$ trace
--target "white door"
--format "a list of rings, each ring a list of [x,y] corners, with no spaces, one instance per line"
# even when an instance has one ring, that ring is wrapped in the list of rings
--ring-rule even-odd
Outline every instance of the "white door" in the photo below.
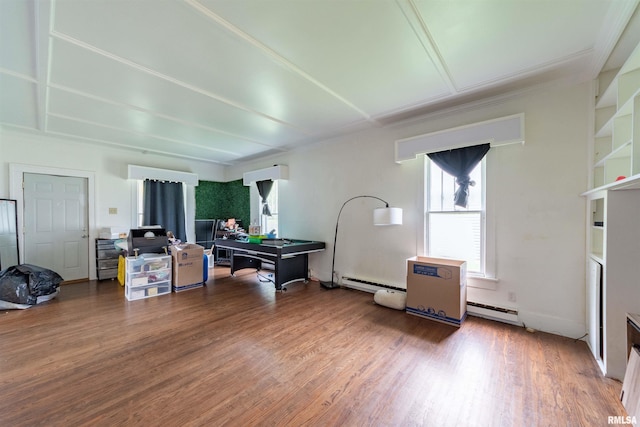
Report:
[[[87,178],[24,173],[24,259],[26,263],[48,268],[58,273],[66,281],[88,279],[88,269],[89,247],[88,234]]]

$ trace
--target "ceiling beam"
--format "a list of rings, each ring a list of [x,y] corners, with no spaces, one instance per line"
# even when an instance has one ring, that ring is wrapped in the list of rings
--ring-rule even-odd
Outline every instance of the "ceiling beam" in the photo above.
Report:
[[[54,8],[51,2],[47,1],[34,1],[33,2],[34,47],[33,51],[34,53],[35,73],[37,82],[35,95],[37,108],[36,117],[38,129],[44,133],[47,129],[47,122],[49,101],[48,96],[48,86],[50,78],[50,32],[53,21]]]
[[[441,53],[414,1],[415,0],[395,0],[398,6],[404,15],[408,23],[413,30],[428,56],[449,90],[451,95],[458,94],[458,89]]]

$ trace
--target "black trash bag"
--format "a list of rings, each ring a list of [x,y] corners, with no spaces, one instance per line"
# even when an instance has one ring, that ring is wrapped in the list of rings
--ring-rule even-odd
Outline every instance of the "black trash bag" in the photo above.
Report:
[[[63,278],[54,271],[41,267],[29,264],[24,264],[10,267],[0,272],[0,300],[6,301],[10,303],[36,305],[38,297],[56,293]]]
[[[17,271],[13,266],[0,272],[0,301],[4,301],[17,304],[35,304],[36,297],[30,298],[27,279],[23,274]]]

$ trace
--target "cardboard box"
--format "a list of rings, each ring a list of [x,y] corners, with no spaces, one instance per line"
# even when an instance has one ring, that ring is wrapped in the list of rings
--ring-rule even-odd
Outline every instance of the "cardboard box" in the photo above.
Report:
[[[407,291],[406,312],[412,314],[459,327],[462,323],[466,316],[466,301],[467,297],[466,276],[466,261],[425,257],[412,257],[407,260]]]
[[[128,228],[118,227],[105,227],[100,229],[99,238],[104,239],[118,239],[127,238],[129,230]]]
[[[172,245],[170,248],[173,264],[172,282],[174,291],[190,289],[203,286],[204,279],[203,270],[204,247],[196,244],[187,243],[187,244]]]

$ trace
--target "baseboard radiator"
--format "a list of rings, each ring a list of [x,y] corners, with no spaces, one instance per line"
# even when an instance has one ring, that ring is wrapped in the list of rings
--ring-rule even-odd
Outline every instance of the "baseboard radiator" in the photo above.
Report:
[[[355,289],[367,292],[374,293],[379,290],[384,289],[396,290],[406,292],[406,289],[386,284],[346,276],[342,276],[341,281],[341,286]]]
[[[468,301],[467,304],[467,314],[475,316],[517,325],[521,325],[518,316],[518,310],[504,308]]]
[[[469,301],[467,304],[467,311],[469,315],[486,318],[494,320],[517,325],[521,325],[518,316],[517,310],[488,305]],[[406,293],[406,289],[395,286],[348,276],[342,276],[341,286],[367,292],[374,293],[379,290],[386,289],[401,291]]]

